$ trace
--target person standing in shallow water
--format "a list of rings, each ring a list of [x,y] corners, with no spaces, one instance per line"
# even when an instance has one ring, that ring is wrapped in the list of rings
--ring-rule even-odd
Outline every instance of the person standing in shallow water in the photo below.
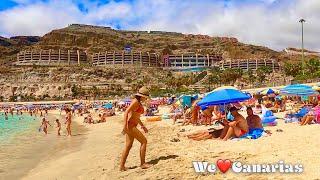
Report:
[[[149,91],[146,87],[142,87],[142,89],[141,87],[136,95],[135,93],[135,97],[132,101],[130,105],[126,110],[124,116],[124,125],[122,133],[126,136],[126,143],[125,148],[122,154],[120,165],[120,170],[123,171],[127,170],[126,166],[125,168],[125,163],[133,143],[136,138],[141,144],[140,149],[140,159],[141,163],[140,166],[142,169],[146,169],[150,167],[151,165],[146,163],[145,160],[146,151],[147,139],[137,128],[138,123],[142,129],[143,129],[145,133],[148,133],[148,129],[144,126],[140,119],[140,115],[144,114],[144,109],[141,103],[149,98]]]
[[[46,118],[42,118],[42,122],[40,128],[39,126],[40,131],[42,128],[42,131],[47,135],[48,133],[47,128],[48,130],[48,125],[52,126],[51,125],[49,122],[49,121],[46,120]]]

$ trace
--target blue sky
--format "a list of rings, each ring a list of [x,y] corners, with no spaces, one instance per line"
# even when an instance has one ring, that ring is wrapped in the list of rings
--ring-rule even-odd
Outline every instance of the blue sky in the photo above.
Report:
[[[320,0],[152,0],[59,0],[0,0],[0,36],[8,37],[18,35],[36,35],[41,36],[55,29],[62,28],[72,23],[80,23],[107,26],[117,29],[142,30],[154,30],[175,31],[184,33],[205,34],[212,36],[230,36],[238,38],[242,42],[266,46],[270,47],[277,50],[281,50],[287,47],[300,47],[300,25],[297,21],[301,18],[305,18],[307,22],[305,26],[305,39],[307,48],[320,51],[319,39],[320,25],[319,21],[320,13]]]

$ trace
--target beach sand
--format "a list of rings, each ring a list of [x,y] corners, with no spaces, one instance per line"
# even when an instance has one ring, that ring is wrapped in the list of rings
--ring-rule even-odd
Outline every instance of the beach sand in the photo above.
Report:
[[[74,148],[70,142],[69,147],[62,147],[57,149],[56,153],[43,160],[22,179],[84,179],[177,179],[250,179],[254,180],[259,179],[315,179],[320,178],[320,150],[319,131],[320,125],[310,125],[301,127],[297,124],[285,124],[282,120],[278,120],[278,125],[274,127],[265,127],[272,132],[271,136],[262,137],[256,140],[248,140],[250,139],[224,141],[212,140],[201,141],[197,142],[178,135],[180,130],[185,128],[186,132],[191,132],[197,129],[204,129],[209,128],[204,126],[199,127],[175,125],[172,125],[172,120],[164,120],[156,122],[144,122],[150,132],[146,134],[148,142],[146,160],[154,166],[145,170],[140,169],[139,150],[140,146],[139,142],[135,141],[129,155],[126,166],[130,168],[127,172],[119,172],[119,162],[121,154],[125,144],[125,137],[121,135],[123,115],[120,114],[116,116],[108,118],[106,123],[96,124],[86,124],[87,132],[78,136],[83,140],[78,148]],[[230,171],[224,174],[218,171],[214,174],[199,174],[195,173],[192,163],[194,161],[206,161],[214,163],[219,159],[229,159],[232,161],[239,161],[243,163],[254,164],[276,163],[282,160],[287,164],[296,164],[301,163],[304,167],[304,172],[300,174],[281,174],[277,173],[269,174],[237,174]],[[82,123],[84,117],[75,117],[75,121]],[[174,138],[178,138],[180,142],[170,142]],[[283,132],[276,132],[277,128],[283,130]],[[65,141],[71,141],[76,137],[72,137]],[[283,116],[283,114],[277,114],[277,116]]]

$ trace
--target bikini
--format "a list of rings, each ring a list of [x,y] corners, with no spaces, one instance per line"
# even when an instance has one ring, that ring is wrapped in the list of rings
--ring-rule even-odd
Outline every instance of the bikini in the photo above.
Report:
[[[136,109],[138,110],[132,111],[136,113],[143,114],[144,113],[144,109],[141,103],[140,102],[140,106]],[[131,118],[128,122],[128,126],[131,127],[135,127],[139,124],[138,123],[137,121],[132,121]]]
[[[246,134],[248,132],[241,129],[240,131],[240,135],[237,137],[240,137]]]

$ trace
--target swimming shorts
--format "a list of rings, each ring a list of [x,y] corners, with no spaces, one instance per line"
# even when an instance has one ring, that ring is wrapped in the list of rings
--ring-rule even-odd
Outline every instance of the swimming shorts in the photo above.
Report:
[[[241,129],[240,131],[240,135],[237,137],[240,137],[246,134],[247,132]]]

